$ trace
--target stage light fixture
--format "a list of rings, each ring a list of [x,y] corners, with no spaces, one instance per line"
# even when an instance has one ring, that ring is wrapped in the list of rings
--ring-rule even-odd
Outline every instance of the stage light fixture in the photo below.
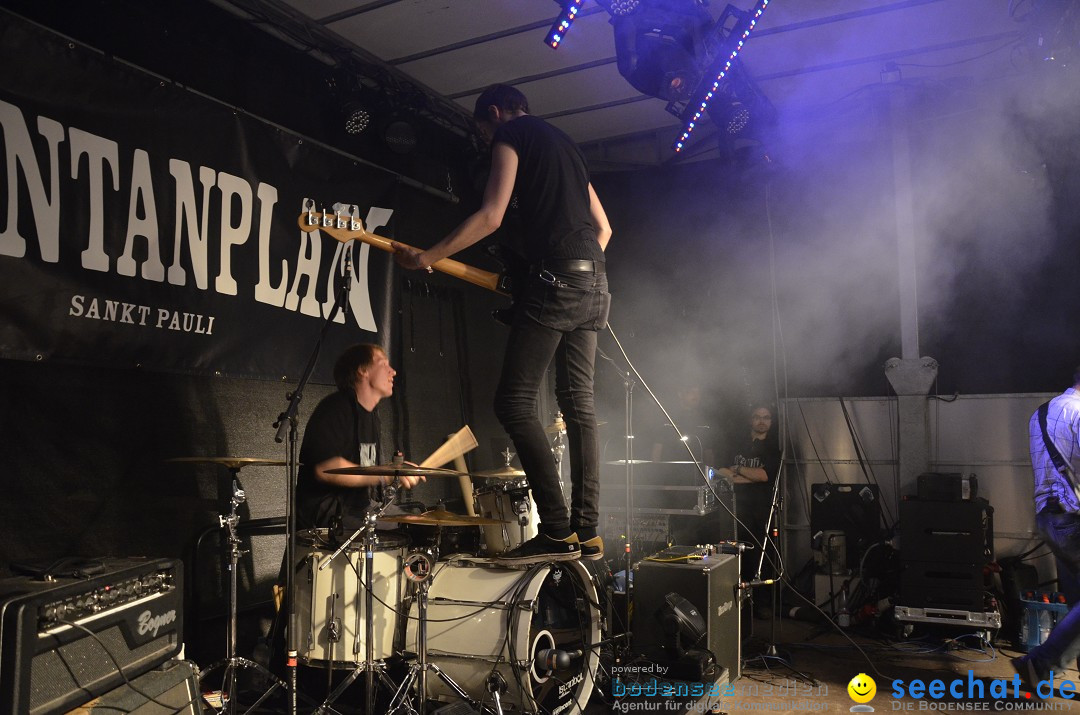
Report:
[[[612,17],[624,17],[632,13],[641,6],[642,0],[597,0],[597,3],[609,13]]]
[[[370,126],[372,117],[370,111],[363,105],[358,102],[347,103],[344,109],[344,113],[346,118],[344,127],[347,134],[356,135],[363,133]]]
[[[708,633],[705,618],[689,600],[677,593],[671,592],[666,595],[663,603],[656,614],[662,625],[662,631],[665,637],[662,646],[669,655],[677,658],[686,654],[687,650],[695,648]]]
[[[553,49],[557,49],[560,43],[569,29],[581,8],[581,6],[584,0],[565,0],[562,10],[552,25],[543,41]]]
[[[759,0],[753,12],[746,15],[729,37],[726,55],[722,54],[719,72],[706,74],[703,91],[699,90],[694,98],[682,112],[683,130],[673,146],[674,152],[680,152],[699,121],[707,110],[713,98],[718,92],[732,66],[768,4],[770,0]],[[715,80],[708,84],[709,78],[715,75]],[[732,45],[731,40],[735,37],[739,38]],[[715,72],[716,65],[712,68]]]
[[[697,58],[703,51],[703,38],[713,20],[702,5],[694,0],[656,5],[643,5],[631,14],[613,18],[617,67],[621,75],[636,89],[646,95],[660,98],[670,102],[684,102],[688,100],[701,75]]]

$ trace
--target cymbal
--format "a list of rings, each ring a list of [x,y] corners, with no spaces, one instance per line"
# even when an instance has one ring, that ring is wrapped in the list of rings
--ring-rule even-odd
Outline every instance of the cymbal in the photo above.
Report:
[[[620,460],[615,460],[606,462],[606,464],[617,465],[623,465],[627,463],[627,460],[623,459],[618,459]],[[633,459],[628,462],[631,464],[636,464],[651,463],[652,460],[637,459]]]
[[[385,464],[379,465],[348,467],[325,470],[329,474],[383,476],[397,477],[402,476],[461,476],[460,472],[448,469],[402,465]]]
[[[506,466],[501,468],[472,473],[472,476],[496,479],[511,479],[524,478],[526,475],[524,471],[518,468]]]
[[[510,522],[502,520],[477,516],[460,515],[438,508],[419,514],[406,514],[380,518],[379,521],[394,523],[445,526],[476,526],[502,524]]]
[[[246,466],[286,466],[288,462],[282,461],[257,458],[229,457],[178,457],[166,460],[167,462],[182,463],[213,464],[221,465],[231,470],[238,470]]]

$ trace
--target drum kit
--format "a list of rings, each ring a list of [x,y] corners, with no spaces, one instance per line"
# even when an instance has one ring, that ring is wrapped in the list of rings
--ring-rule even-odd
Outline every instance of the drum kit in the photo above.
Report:
[[[332,706],[360,675],[366,675],[366,713],[374,713],[376,679],[393,697],[380,712],[425,714],[428,699],[465,702],[477,713],[527,712],[582,713],[592,692],[598,667],[601,621],[597,590],[591,573],[578,561],[509,568],[493,558],[537,535],[538,520],[524,472],[509,465],[509,451],[505,467],[467,474],[452,469],[397,464],[336,468],[333,473],[390,477],[394,481],[368,510],[363,527],[341,542],[325,528],[296,533],[294,603],[299,663],[329,672],[350,671],[315,711],[336,712]],[[241,554],[237,508],[245,499],[237,474],[242,467],[284,463],[242,458],[183,458],[172,461],[212,463],[228,467],[234,479],[229,512],[219,518],[228,538],[229,616],[226,659],[203,671],[200,678],[224,666],[224,702],[234,703],[237,669],[256,668],[275,681],[252,708],[285,684],[259,665],[236,655],[237,563]],[[440,506],[418,514],[387,514],[402,476],[483,478],[486,482],[470,493],[476,516],[456,514]],[[482,529],[483,546],[471,553],[442,554],[442,529],[462,527]],[[435,527],[435,539],[419,546],[400,530],[412,527]],[[396,684],[387,673],[389,663],[409,663],[405,676]]]

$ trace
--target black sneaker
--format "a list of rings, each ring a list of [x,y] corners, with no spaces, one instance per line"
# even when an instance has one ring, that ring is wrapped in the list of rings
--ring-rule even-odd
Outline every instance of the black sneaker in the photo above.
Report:
[[[585,560],[601,560],[604,556],[604,547],[602,539],[599,535],[594,537],[580,542],[580,548],[581,558]]]
[[[557,561],[570,561],[579,559],[581,552],[580,545],[576,534],[572,534],[565,539],[555,539],[544,534],[540,534],[509,551],[495,556],[496,561],[510,565],[524,565]]]
[[[1022,687],[1027,691],[1038,695],[1037,685],[1042,681],[1052,681],[1053,674],[1049,669],[1044,667],[1031,654],[1011,659],[1011,664],[1020,676]]]

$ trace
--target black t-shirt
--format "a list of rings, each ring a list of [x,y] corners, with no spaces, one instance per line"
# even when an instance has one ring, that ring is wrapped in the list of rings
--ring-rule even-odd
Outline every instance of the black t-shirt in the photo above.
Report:
[[[732,459],[726,466],[737,466],[764,469],[768,476],[768,481],[743,484],[734,484],[738,518],[749,526],[761,527],[762,533],[757,535],[760,540],[764,535],[764,523],[767,517],[771,502],[773,486],[777,477],[781,457],[779,447],[775,439],[768,438],[761,440],[751,439]]]
[[[356,529],[363,524],[363,512],[370,500],[369,488],[338,487],[319,480],[313,471],[316,465],[333,457],[342,457],[354,463],[366,466],[380,463],[379,439],[380,427],[377,413],[365,410],[349,392],[337,391],[323,399],[316,407],[307,424],[300,452],[300,466],[297,488],[297,523],[299,528],[331,527],[339,516],[345,528]]]
[[[541,119],[530,115],[524,115],[498,127],[493,139],[494,143],[504,142],[515,150],[519,160],[514,189],[521,220],[523,233],[522,250],[531,264],[546,258],[579,258],[604,262],[604,255],[597,240],[597,232],[589,207],[589,175],[585,157],[577,146],[565,133]]]

